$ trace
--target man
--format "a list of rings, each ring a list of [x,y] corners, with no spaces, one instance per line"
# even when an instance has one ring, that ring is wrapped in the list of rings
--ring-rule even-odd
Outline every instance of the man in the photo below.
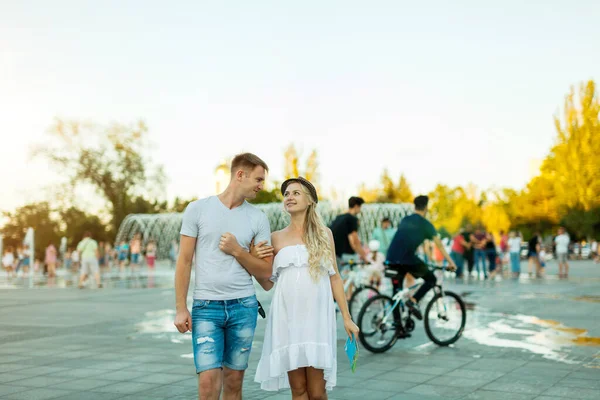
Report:
[[[90,232],[85,232],[83,239],[78,245],[77,248],[81,262],[81,269],[79,283],[80,290],[84,287],[84,283],[90,273],[93,275],[98,288],[102,287],[100,276],[98,260],[99,253],[98,250],[98,243],[92,239]]]
[[[559,265],[559,278],[568,278],[568,272],[569,266],[567,261],[568,259],[568,249],[570,241],[570,238],[566,231],[564,227],[559,227],[558,234],[554,240],[556,247],[556,254]]]
[[[373,240],[377,240],[379,243],[379,250],[385,257],[387,254],[387,252],[392,239],[396,232],[396,230],[392,227],[391,220],[387,217],[382,219],[380,227],[376,227],[373,232],[372,237]]]
[[[415,213],[402,219],[388,251],[387,261],[391,269],[399,271],[398,281],[394,280],[394,292],[399,290],[405,274],[409,273],[416,277],[422,277],[425,281],[416,292],[413,298],[405,303],[416,318],[422,320],[422,315],[417,304],[436,283],[436,278],[434,274],[423,261],[415,254],[419,246],[427,240],[432,240],[438,248],[448,263],[448,271],[456,271],[456,265],[447,252],[434,227],[425,217],[427,212],[428,197],[422,195],[414,198]],[[394,311],[395,320],[401,319],[398,306]]]
[[[248,251],[251,242],[270,241],[270,228],[267,215],[244,200],[253,199],[263,187],[268,169],[266,163],[254,154],[244,153],[234,157],[231,164],[231,180],[223,193],[192,202],[187,206],[183,217],[175,280],[176,314],[174,323],[181,334],[191,330],[195,364],[198,377],[198,398],[218,400],[223,389],[223,399],[241,399],[244,372],[247,367],[257,320],[259,304],[256,299],[252,276],[264,283],[271,275],[272,256],[262,259],[255,258]],[[195,283],[192,314],[188,310],[186,300],[190,279],[191,265],[195,254]]]
[[[338,266],[342,265],[352,259],[356,259],[357,254],[363,261],[368,262],[367,255],[362,245],[358,235],[358,227],[359,221],[357,216],[360,212],[362,206],[365,202],[361,197],[350,197],[348,201],[349,207],[347,212],[336,217],[330,226],[333,235],[336,255],[338,262]]]

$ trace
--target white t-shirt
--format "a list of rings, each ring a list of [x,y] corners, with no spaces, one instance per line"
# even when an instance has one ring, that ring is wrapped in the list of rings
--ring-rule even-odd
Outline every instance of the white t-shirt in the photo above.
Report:
[[[71,258],[72,262],[78,262],[80,261],[79,252],[76,250],[74,250],[71,255]]]
[[[514,253],[519,253],[521,249],[521,242],[522,242],[520,237],[512,237],[514,238],[509,238],[508,241],[509,252]]]
[[[14,264],[15,258],[13,253],[7,252],[9,253],[5,253],[2,260],[2,263],[4,267],[12,267]]]
[[[228,300],[250,296],[255,294],[255,290],[251,275],[243,268],[235,258],[219,250],[219,244],[222,234],[229,232],[235,236],[238,242],[245,250],[249,250],[250,243],[254,238],[254,243],[267,240],[270,245],[270,225],[266,214],[256,207],[247,202],[238,207],[231,209],[225,206],[217,196],[212,196],[189,203],[185,210],[180,233],[186,236],[197,238],[195,253],[195,286],[193,298],[204,300]]]
[[[559,254],[563,254],[568,253],[568,246],[570,242],[570,239],[567,233],[559,235],[555,238],[556,249],[556,253]]]
[[[599,242],[596,241],[592,242],[591,247],[591,251],[595,253],[598,251],[598,243]]]

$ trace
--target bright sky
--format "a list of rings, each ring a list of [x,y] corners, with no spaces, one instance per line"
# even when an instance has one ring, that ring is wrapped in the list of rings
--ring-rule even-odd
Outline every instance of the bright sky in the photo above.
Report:
[[[321,185],[351,196],[362,181],[373,186],[387,166],[395,179],[404,171],[415,192],[429,192],[436,184],[522,187],[531,176],[530,165],[545,156],[555,137],[552,116],[560,108],[570,85],[592,78],[600,81],[600,2],[596,1],[376,1],[181,1],[170,3],[154,1],[0,1],[0,211],[45,197],[44,188],[59,178],[44,161],[29,160],[30,147],[47,139],[45,132],[56,116],[97,122],[147,120],[154,146],[153,160],[164,165],[168,177],[167,198],[212,195],[215,186],[213,172],[220,160],[245,150],[257,153],[271,166],[271,178],[280,179],[283,171],[283,149],[292,141],[307,154],[316,147],[320,154]]]

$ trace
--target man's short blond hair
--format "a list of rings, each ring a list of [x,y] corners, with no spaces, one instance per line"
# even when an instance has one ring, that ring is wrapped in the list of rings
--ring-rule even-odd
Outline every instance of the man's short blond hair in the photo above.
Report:
[[[252,171],[255,167],[260,166],[264,168],[267,173],[269,169],[267,165],[262,159],[255,155],[251,153],[243,153],[235,156],[231,163],[231,175],[233,176],[238,169],[242,169]]]

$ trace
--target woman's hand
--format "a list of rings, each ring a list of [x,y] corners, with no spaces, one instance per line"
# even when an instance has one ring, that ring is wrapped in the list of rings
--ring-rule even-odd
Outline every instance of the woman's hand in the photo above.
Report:
[[[262,241],[255,245],[254,244],[254,240],[252,240],[250,244],[250,252],[254,257],[262,259],[272,256],[274,254],[274,250],[273,246],[268,245],[266,241]]]
[[[344,327],[349,337],[352,338],[352,335],[354,335],[354,339],[355,341],[358,337],[359,329],[357,325],[352,321],[351,317],[348,317],[344,319]]]

